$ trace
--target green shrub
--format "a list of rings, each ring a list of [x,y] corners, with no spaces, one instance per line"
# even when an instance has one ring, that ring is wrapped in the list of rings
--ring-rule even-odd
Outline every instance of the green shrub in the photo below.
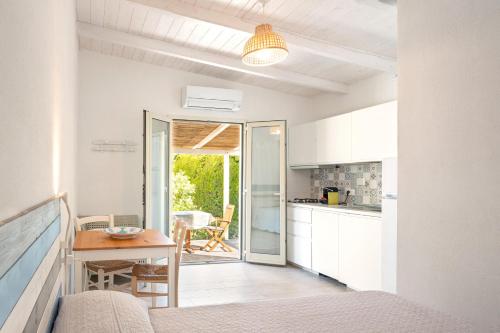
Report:
[[[196,206],[193,201],[193,197],[195,193],[196,187],[195,185],[191,183],[189,179],[182,170],[177,171],[179,172],[174,172],[173,177],[173,201],[172,205],[174,211],[178,211],[197,210]]]
[[[188,178],[189,183],[193,185],[195,191],[185,195],[192,198],[192,205],[197,208],[181,209],[177,209],[175,205],[176,199],[181,208],[181,202],[190,202],[189,198],[186,199],[176,198],[174,193],[174,210],[191,210],[196,209],[210,213],[215,217],[221,217],[223,214],[223,170],[224,160],[223,155],[200,155],[178,154],[174,156],[174,175],[181,174]],[[239,156],[230,156],[230,203],[235,205],[235,212],[229,230],[229,238],[238,238],[239,178]],[[208,235],[204,232],[198,231],[193,234],[193,239],[206,239]],[[187,186],[184,179],[178,181],[185,182],[183,186]]]

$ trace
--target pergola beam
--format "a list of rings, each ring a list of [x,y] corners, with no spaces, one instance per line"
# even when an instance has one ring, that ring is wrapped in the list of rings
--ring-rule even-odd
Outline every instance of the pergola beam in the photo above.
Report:
[[[211,132],[205,137],[192,147],[194,148],[192,149],[200,149],[210,142],[215,138],[227,128],[231,125],[229,124],[221,124]]]

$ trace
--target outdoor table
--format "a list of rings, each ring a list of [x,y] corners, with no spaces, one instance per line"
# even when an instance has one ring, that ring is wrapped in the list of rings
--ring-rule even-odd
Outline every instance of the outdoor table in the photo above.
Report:
[[[193,249],[191,246],[191,231],[201,229],[209,225],[213,218],[212,214],[206,212],[200,211],[179,211],[173,213],[174,220],[179,220],[185,222],[187,227],[185,246],[185,250],[189,253],[193,253]]]

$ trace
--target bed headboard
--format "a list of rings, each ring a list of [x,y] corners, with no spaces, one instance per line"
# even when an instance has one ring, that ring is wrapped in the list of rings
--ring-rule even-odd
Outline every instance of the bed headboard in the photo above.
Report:
[[[64,269],[61,258],[61,230],[60,197],[53,197],[11,218],[0,222],[0,332],[46,332],[50,331],[54,317],[57,312],[58,301],[63,292]]]

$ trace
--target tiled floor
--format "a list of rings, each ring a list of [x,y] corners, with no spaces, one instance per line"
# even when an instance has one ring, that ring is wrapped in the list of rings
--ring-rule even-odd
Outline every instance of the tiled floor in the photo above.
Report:
[[[350,290],[343,285],[331,279],[320,277],[291,266],[285,267],[277,267],[244,263],[223,263],[221,264],[195,265],[181,266],[180,271],[179,294],[179,305],[183,307],[226,303],[245,302],[256,300],[275,299],[338,293]],[[164,306],[167,300],[158,300],[158,306]]]

